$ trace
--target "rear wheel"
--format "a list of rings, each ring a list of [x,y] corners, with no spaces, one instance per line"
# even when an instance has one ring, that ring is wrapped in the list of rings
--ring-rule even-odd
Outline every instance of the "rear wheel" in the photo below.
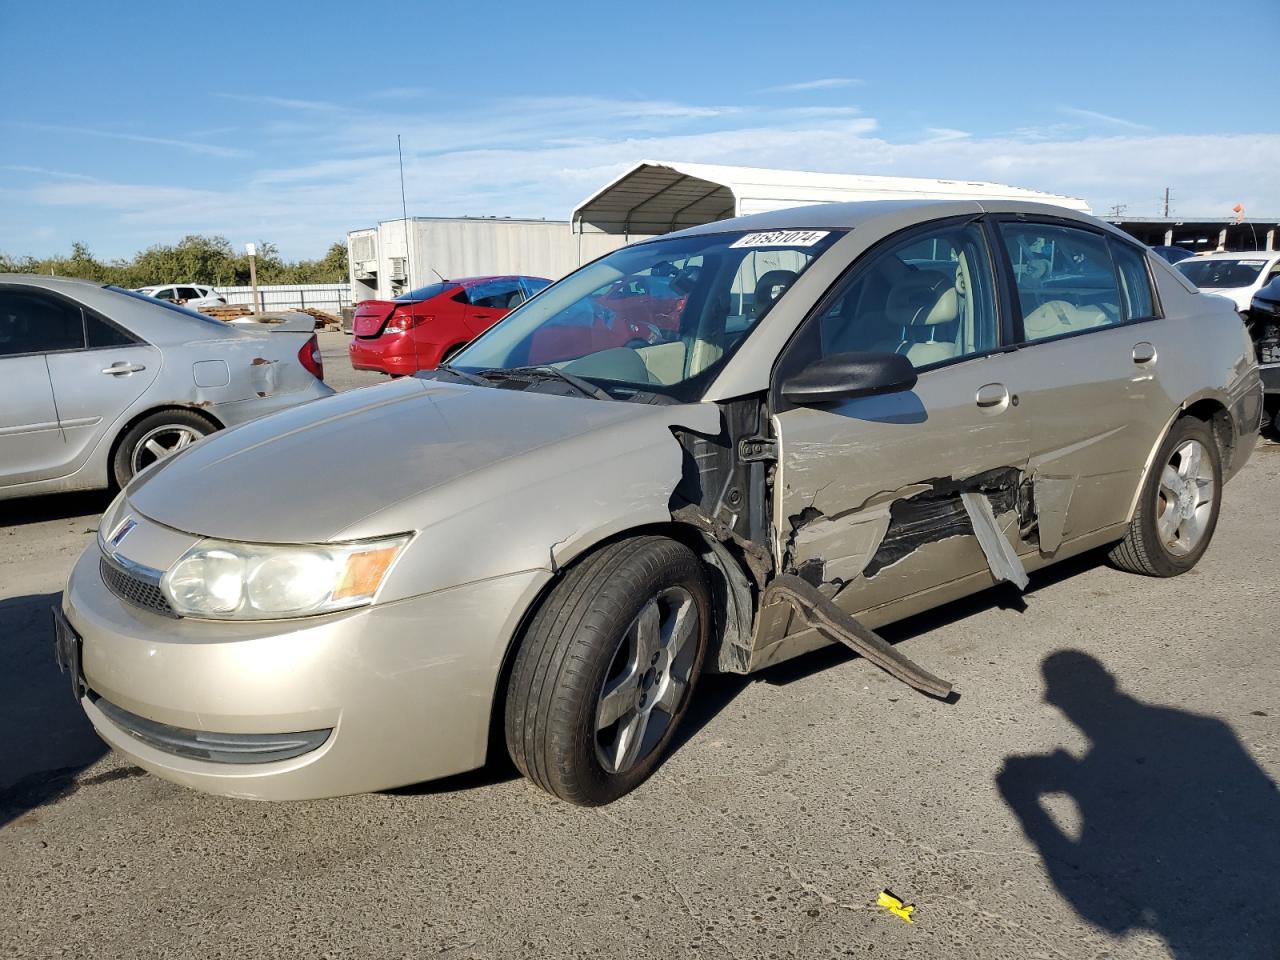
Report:
[[[123,487],[142,470],[182,450],[198,439],[213,432],[217,428],[207,418],[188,410],[174,409],[155,412],[145,417],[128,430],[118,443],[112,462],[113,479],[118,487]]]
[[[711,625],[709,591],[701,563],[689,548],[664,537],[644,536],[613,543],[575,566],[545,599],[526,630],[509,680],[505,713],[506,742],[514,763],[530,780],[560,798],[581,805],[603,805],[625,794],[647,779],[659,763],[687,709],[705,657]]]
[[[1221,459],[1217,444],[1208,425],[1187,416],[1176,422],[1161,448],[1139,495],[1139,501],[1129,533],[1110,553],[1110,561],[1120,569],[1151,576],[1170,577],[1189,571],[1206,551],[1216,527],[1222,483]]]
[[[467,346],[466,342],[461,344],[457,344],[447,349],[443,354],[439,362],[441,364],[448,364]]]

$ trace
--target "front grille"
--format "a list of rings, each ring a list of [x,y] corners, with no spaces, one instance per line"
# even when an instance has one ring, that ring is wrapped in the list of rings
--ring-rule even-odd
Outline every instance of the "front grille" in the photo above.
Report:
[[[332,732],[330,728],[290,733],[248,734],[220,733],[183,728],[157,722],[137,715],[106,700],[94,691],[89,691],[88,696],[98,709],[114,723],[134,737],[161,751],[178,756],[216,763],[237,764],[263,763],[291,759],[316,749],[324,743]]]
[[[105,555],[100,558],[100,574],[105,585],[118,597],[132,604],[164,616],[177,617],[159,586],[159,576],[153,572],[144,573],[140,570],[131,570],[118,560]]]

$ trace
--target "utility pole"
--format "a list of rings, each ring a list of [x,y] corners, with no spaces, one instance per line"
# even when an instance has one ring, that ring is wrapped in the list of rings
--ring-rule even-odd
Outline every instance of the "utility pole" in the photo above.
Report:
[[[1113,218],[1121,218],[1127,209],[1127,204],[1123,204],[1117,203],[1111,207],[1109,215]]]
[[[260,313],[258,299],[258,289],[256,275],[256,245],[253,243],[246,243],[246,250],[249,260],[250,274],[252,293],[253,314]]]
[[[1170,188],[1166,185],[1163,198],[1163,216],[1167,219],[1170,215]]]

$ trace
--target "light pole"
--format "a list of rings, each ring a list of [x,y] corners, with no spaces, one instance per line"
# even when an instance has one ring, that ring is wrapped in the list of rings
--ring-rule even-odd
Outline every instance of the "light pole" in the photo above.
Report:
[[[249,258],[250,275],[252,292],[252,313],[256,315],[259,311],[258,292],[256,273],[256,244],[251,242],[245,245],[246,252]]]

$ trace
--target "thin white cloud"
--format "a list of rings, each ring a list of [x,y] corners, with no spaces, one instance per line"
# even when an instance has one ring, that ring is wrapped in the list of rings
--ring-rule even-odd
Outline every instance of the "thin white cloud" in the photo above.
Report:
[[[926,142],[933,143],[939,143],[965,139],[971,136],[969,132],[952,128],[940,127],[929,127],[926,132],[931,135]]]
[[[1151,129],[1146,125],[1112,115],[1092,110],[1069,106],[1058,106],[1057,111],[1062,114],[1082,120],[1130,130],[1146,130]]]
[[[32,123],[23,123],[19,126],[41,131],[66,134],[83,137],[95,137],[172,148],[195,154],[226,158],[238,158],[248,156],[247,152],[241,149],[206,143],[82,127]]]
[[[311,112],[342,112],[349,108],[328,101],[308,100],[267,95],[226,93],[218,93],[219,98],[250,104],[276,107],[289,110]]]
[[[94,182],[96,178],[78,173],[56,170],[37,166],[6,164],[0,166],[0,170],[17,173],[24,173],[34,175],[62,179]]]
[[[506,215],[567,219],[573,205],[643,157],[836,172],[990,180],[1086,198],[1099,211],[1124,202],[1133,216],[1155,213],[1154,184],[1172,184],[1187,215],[1225,211],[1237,200],[1258,214],[1280,215],[1280,183],[1272,176],[1280,135],[1179,136],[1116,128],[1110,136],[1081,137],[1081,126],[1072,123],[986,137],[943,126],[925,128],[923,139],[900,142],[880,134],[877,121],[854,108],[715,106],[660,100],[589,97],[519,97],[449,110],[410,111],[369,108],[324,113],[280,107],[274,118],[246,128],[272,167],[244,163],[235,181],[148,183],[122,173],[95,179],[23,167],[21,189],[5,192],[0,241],[30,245],[40,224],[60,224],[49,250],[81,237],[104,255],[117,256],[189,233],[221,233],[232,239],[268,238],[288,256],[316,256],[347,231],[400,215],[400,192],[395,136],[402,133],[409,211],[421,215]]]
[[[862,86],[866,82],[858,78],[840,77],[831,77],[779,85],[765,88],[765,92],[778,93],[791,93]]]

